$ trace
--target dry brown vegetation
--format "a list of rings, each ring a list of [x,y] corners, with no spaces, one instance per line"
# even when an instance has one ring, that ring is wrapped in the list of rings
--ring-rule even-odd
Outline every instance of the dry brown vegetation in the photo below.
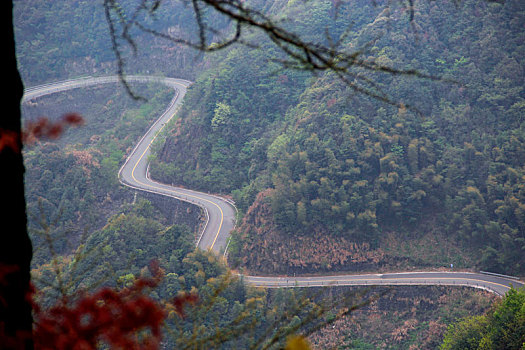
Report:
[[[434,230],[422,235],[417,232],[424,232],[433,226],[432,221],[413,229],[413,232],[384,232],[377,247],[373,247],[367,242],[356,242],[344,237],[328,234],[320,229],[319,232],[296,232],[292,234],[281,232],[273,220],[274,214],[269,200],[275,190],[269,189],[258,195],[254,203],[247,211],[237,231],[243,244],[233,258],[238,258],[238,264],[254,273],[309,273],[325,271],[373,271],[390,272],[423,268],[430,269],[446,269],[452,262],[456,268],[467,268],[475,265],[475,261],[467,254],[461,251],[460,247],[454,239]]]
[[[462,312],[472,315],[481,313],[488,308],[491,303],[496,297],[488,292],[464,288],[438,287],[396,287],[381,298],[374,301],[368,306],[338,320],[309,337],[309,340],[315,349],[328,349],[341,348],[351,344],[351,348],[355,347],[361,343],[377,349],[434,349],[439,346],[449,323],[460,316]],[[340,291],[334,289],[331,296],[335,299]]]
[[[251,206],[238,229],[243,235],[242,239],[244,243],[241,250],[241,265],[255,272],[280,273],[293,271],[306,272],[317,270],[354,270],[375,267],[385,264],[388,258],[382,249],[373,249],[368,242],[357,243],[342,237],[330,236],[320,232],[299,233],[292,235],[280,232],[275,226],[272,220],[271,206],[264,200],[271,194],[272,190],[268,190],[259,194],[255,203]]]

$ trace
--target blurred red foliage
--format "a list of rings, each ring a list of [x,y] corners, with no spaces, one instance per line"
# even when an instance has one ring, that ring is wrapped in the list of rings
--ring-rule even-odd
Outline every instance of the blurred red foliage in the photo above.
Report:
[[[187,304],[195,304],[199,301],[198,295],[190,293],[184,293],[172,299],[172,304],[174,307],[176,313],[182,318],[186,317],[184,310],[184,306]]]
[[[16,154],[20,151],[18,141],[19,140],[18,135],[16,132],[9,130],[1,129],[0,127],[0,153],[4,148],[8,148],[12,149]]]
[[[57,139],[64,131],[66,127],[83,125],[84,121],[83,117],[74,113],[63,115],[58,121],[51,121],[45,117],[40,117],[35,121],[27,122],[22,133],[22,142],[27,145],[33,145],[37,140],[46,139]]]
[[[35,349],[96,349],[101,343],[106,344],[113,349],[157,349],[161,339],[161,328],[166,315],[162,305],[145,294],[143,289],[157,286],[162,277],[162,271],[155,262],[150,270],[154,276],[150,278],[141,277],[137,279],[131,287],[118,290],[111,288],[104,288],[95,293],[82,296],[76,303],[70,303],[66,297],[52,308],[43,312],[35,305],[35,327],[33,333]]]
[[[48,139],[57,139],[64,131],[67,127],[84,125],[84,121],[83,117],[75,113],[71,113],[64,115],[56,121],[51,121],[46,117],[41,117],[34,121],[27,122],[23,130],[21,135],[11,130],[0,129],[0,152],[5,148],[9,148],[16,153],[20,152],[19,141],[28,146],[32,145],[39,140]]]
[[[148,268],[153,277],[139,277],[132,286],[119,290],[111,288],[104,288],[95,293],[83,295],[76,303],[71,303],[65,298],[52,308],[43,312],[38,306],[34,304],[35,324],[33,335],[35,349],[52,349],[56,350],[69,349],[97,349],[101,344],[105,344],[112,349],[158,349],[161,341],[161,329],[167,314],[163,305],[146,295],[145,288],[155,288],[162,279],[164,272],[159,266],[158,261],[153,261]],[[184,303],[197,303],[198,297],[193,294],[186,294],[173,300],[173,306],[182,318]]]

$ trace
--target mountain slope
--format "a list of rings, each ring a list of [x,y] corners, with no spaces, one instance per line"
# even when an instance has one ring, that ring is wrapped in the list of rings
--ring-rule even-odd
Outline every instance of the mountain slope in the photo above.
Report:
[[[283,70],[265,60],[274,53],[270,44],[258,51],[237,47],[208,59],[209,66],[189,92],[180,123],[172,133],[152,166],[152,175],[162,180],[214,192],[231,193],[246,216],[232,245],[231,258],[251,269],[280,272],[296,265],[292,254],[283,257],[283,250],[299,252],[308,246],[314,255],[301,254],[301,264],[311,270],[322,266],[353,270],[357,268],[349,257],[332,264],[330,253],[315,257],[315,242],[327,240],[346,256],[384,256],[376,263],[393,267],[399,258],[409,265],[438,266],[454,263],[458,266],[476,266],[502,272],[522,272],[524,267],[525,218],[523,102],[523,46],[520,40],[524,18],[524,6],[515,0],[503,4],[466,1],[457,7],[451,3],[439,7],[434,3],[418,4],[414,23],[408,23],[402,8],[376,7],[357,1],[338,8],[329,2],[317,1],[299,12],[291,2],[282,7],[282,13],[294,15],[291,26],[305,22],[304,35],[312,39],[321,38],[324,31],[342,27],[329,27],[337,8],[338,17],[354,24],[343,44],[349,47],[369,47],[362,55],[399,69],[415,69],[424,74],[446,78],[448,83],[409,77],[367,73],[367,77],[394,100],[404,103],[398,108],[357,93],[330,73],[313,78],[299,71]],[[445,245],[446,254],[429,258],[390,249],[389,240],[398,245],[409,239],[427,250],[429,244]],[[265,266],[247,264],[257,251],[274,259]]]

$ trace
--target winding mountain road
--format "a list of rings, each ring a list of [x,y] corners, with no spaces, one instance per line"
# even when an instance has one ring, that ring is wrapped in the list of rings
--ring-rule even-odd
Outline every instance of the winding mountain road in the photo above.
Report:
[[[206,224],[196,244],[200,249],[209,250],[221,254],[226,250],[230,231],[235,227],[236,211],[234,203],[222,197],[160,183],[149,178],[148,167],[148,159],[151,145],[165,125],[176,113],[191,82],[181,79],[152,76],[126,76],[128,82],[151,83],[161,83],[174,89],[174,96],[164,113],[154,122],[132,151],[118,173],[121,184],[135,189],[166,196],[192,203],[201,207],[206,214]],[[321,275],[308,277],[276,276],[242,276],[244,281],[255,286],[270,288],[297,287],[397,285],[441,285],[464,286],[484,289],[503,296],[513,286],[517,288],[525,284],[514,277],[493,274],[465,272],[406,272],[401,273],[348,275]],[[110,83],[116,83],[120,80],[116,75],[105,77],[88,77],[32,87],[25,90],[23,102],[42,96],[71,89]]]

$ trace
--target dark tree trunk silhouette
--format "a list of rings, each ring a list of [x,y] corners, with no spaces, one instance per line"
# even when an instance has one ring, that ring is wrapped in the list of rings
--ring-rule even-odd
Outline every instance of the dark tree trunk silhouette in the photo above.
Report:
[[[2,93],[2,105],[3,111],[0,117],[0,175],[1,197],[0,218],[1,222],[0,235],[0,348],[32,348],[31,334],[32,326],[31,304],[28,299],[28,293],[30,289],[30,264],[32,256],[32,247],[27,230],[26,207],[24,193],[24,167],[22,154],[20,102],[23,94],[23,85],[18,71],[15,50],[13,22],[13,1],[1,1],[1,11],[4,17],[2,25],[4,57],[2,67],[4,71],[2,84],[6,87]],[[10,339],[20,344],[9,344]]]

